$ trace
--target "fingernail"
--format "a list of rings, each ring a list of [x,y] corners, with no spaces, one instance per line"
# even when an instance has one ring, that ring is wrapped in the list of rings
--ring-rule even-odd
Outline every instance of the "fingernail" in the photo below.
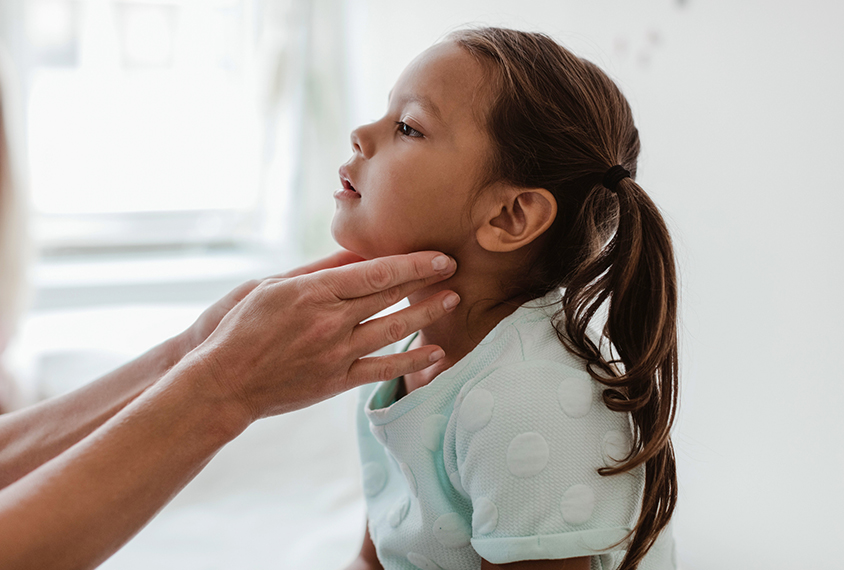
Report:
[[[443,306],[445,310],[449,311],[455,307],[460,302],[460,298],[457,294],[452,292],[444,298],[443,302]]]
[[[444,272],[450,265],[450,260],[447,256],[441,255],[436,256],[432,261],[432,266],[434,270],[440,272]]]
[[[429,357],[429,361],[433,363],[438,361],[442,359],[445,355],[444,351],[442,349],[438,349],[438,350],[432,353]]]

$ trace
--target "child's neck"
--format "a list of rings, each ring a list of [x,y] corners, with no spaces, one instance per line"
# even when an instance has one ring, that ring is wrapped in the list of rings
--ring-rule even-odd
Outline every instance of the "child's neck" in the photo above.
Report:
[[[493,264],[469,262],[458,260],[458,272],[450,279],[414,293],[409,298],[411,305],[440,290],[449,289],[459,294],[461,301],[455,309],[433,324],[421,330],[412,343],[410,349],[434,343],[445,351],[445,357],[436,364],[424,370],[403,376],[407,393],[427,384],[443,371],[451,367],[465,356],[503,319],[512,313],[524,300],[506,298],[499,285],[503,274],[502,268]]]

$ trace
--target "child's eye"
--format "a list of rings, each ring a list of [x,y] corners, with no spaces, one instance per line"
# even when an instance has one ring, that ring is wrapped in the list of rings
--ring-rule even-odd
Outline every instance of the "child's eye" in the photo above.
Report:
[[[422,133],[411,127],[405,123],[401,121],[396,121],[397,130],[404,136],[419,138],[423,137]]]

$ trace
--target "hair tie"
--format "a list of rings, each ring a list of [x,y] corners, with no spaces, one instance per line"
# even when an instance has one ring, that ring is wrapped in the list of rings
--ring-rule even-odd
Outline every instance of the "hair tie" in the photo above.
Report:
[[[608,170],[605,174],[602,181],[603,186],[610,190],[611,192],[615,193],[617,184],[622,180],[630,177],[630,172],[620,165],[615,165]]]

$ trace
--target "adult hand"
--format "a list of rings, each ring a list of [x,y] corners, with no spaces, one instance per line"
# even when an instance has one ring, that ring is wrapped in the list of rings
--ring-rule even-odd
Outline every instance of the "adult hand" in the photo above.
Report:
[[[415,291],[452,276],[457,267],[453,260],[437,252],[419,252],[413,254],[381,258],[323,270],[309,275],[269,278],[256,285],[221,320],[212,333],[180,365],[199,368],[208,380],[207,388],[221,398],[239,404],[244,427],[256,419],[301,408],[364,383],[388,379],[425,368],[442,358],[443,352],[438,346],[424,346],[408,352],[389,356],[363,358],[373,351],[397,341],[437,320],[455,307],[460,300],[456,293],[447,290],[441,291],[410,307],[382,318],[364,321]],[[342,255],[313,267],[318,268],[348,259]]]
[[[178,351],[175,360],[179,360],[206,340],[211,333],[216,329],[223,317],[260,284],[261,280],[254,279],[243,283],[205,310],[191,326],[177,337],[175,345]],[[349,251],[341,250],[329,256],[312,263],[269,278],[275,280],[299,276],[363,261],[361,257]]]
[[[40,460],[19,471],[15,481],[0,490],[0,565],[5,569],[93,568],[121,546],[166,504],[226,444],[257,418],[300,408],[362,383],[422,369],[443,353],[438,347],[423,347],[404,354],[374,358],[361,358],[373,350],[397,340],[443,316],[459,300],[453,292],[441,291],[409,308],[380,319],[361,322],[416,290],[451,276],[456,268],[454,261],[433,251],[333,267],[310,275],[272,278],[240,288],[203,315],[189,331],[195,341],[207,333],[208,337],[142,393],[128,389],[131,397],[105,397],[106,406],[82,423],[97,429],[75,429],[74,445],[48,445],[49,451],[35,450]],[[59,409],[72,419],[80,406],[77,398],[32,412],[26,421],[0,421],[0,435],[19,435],[21,426],[33,426]],[[115,372],[96,394],[106,396],[114,383],[133,385],[132,376],[145,377],[159,353],[155,350]],[[18,448],[32,439],[0,438]],[[317,267],[340,265],[348,253]],[[61,428],[45,430],[49,440]]]

